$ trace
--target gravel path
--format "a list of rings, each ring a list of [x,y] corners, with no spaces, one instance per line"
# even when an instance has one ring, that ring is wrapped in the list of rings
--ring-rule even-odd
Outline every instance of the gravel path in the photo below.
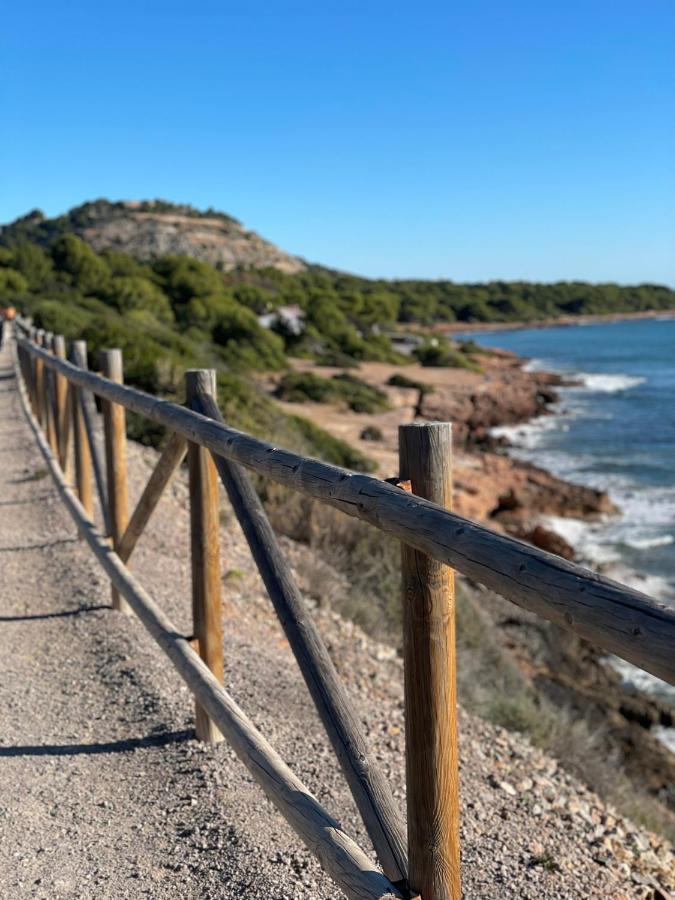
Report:
[[[136,620],[109,610],[109,587],[60,504],[20,408],[7,348],[0,354],[0,564],[3,591],[0,612],[0,896],[9,900],[36,898],[335,898],[341,896],[225,745],[205,749],[192,738],[192,698]],[[604,808],[598,799],[527,742],[461,713],[464,896],[478,898],[669,897],[672,849]],[[227,687],[291,766],[364,848],[368,843],[281,632],[272,615],[233,515],[223,500],[222,544],[226,678]],[[372,744],[404,805],[401,668],[396,656],[326,609],[318,609],[318,623],[355,699]],[[190,630],[187,493],[182,474],[166,495],[132,562],[148,588],[181,629]],[[155,458],[152,452],[132,445],[129,452],[132,501],[140,493]],[[305,551],[288,545],[295,558]]]

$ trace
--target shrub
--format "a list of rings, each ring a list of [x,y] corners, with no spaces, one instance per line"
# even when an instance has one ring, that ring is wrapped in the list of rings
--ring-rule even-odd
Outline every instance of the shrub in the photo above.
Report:
[[[430,341],[414,349],[413,353],[423,367],[439,367],[462,368],[477,372],[482,371],[476,363],[468,354],[452,349],[446,342],[440,341],[434,342]]]
[[[23,275],[18,271],[12,268],[0,268],[0,295],[8,295],[12,296],[22,294],[28,290],[28,283]]]
[[[51,250],[52,259],[57,270],[70,276],[71,280],[83,294],[95,293],[105,289],[110,277],[110,271],[105,261],[94,252],[88,244],[72,234],[66,234],[56,239],[53,244]]]
[[[356,412],[370,413],[389,408],[386,394],[351,374],[343,373],[327,378],[308,372],[290,372],[283,377],[276,390],[276,396],[289,402],[310,402],[327,403],[332,402],[343,403],[350,409]]]
[[[320,403],[330,402],[336,399],[336,391],[333,383],[330,379],[307,372],[289,372],[283,376],[275,391],[276,396],[288,402],[295,402],[300,403],[309,401]]]
[[[232,303],[221,311],[213,328],[212,335],[214,343],[223,348],[222,357],[227,364],[234,367],[263,370],[276,370],[286,365],[282,339],[260,326],[255,315],[249,310]]]
[[[395,373],[388,379],[387,384],[394,387],[407,388],[419,390],[422,395],[426,395],[434,393],[435,389],[432,385],[418,381],[400,373]]]
[[[132,310],[146,310],[154,315],[158,321],[168,324],[174,323],[174,315],[168,298],[157,285],[146,278],[136,275],[118,276],[112,278],[106,291],[106,296],[116,307],[122,313]]]
[[[374,425],[369,425],[362,430],[360,436],[362,440],[371,441],[382,441],[384,437],[383,433],[380,428]]]

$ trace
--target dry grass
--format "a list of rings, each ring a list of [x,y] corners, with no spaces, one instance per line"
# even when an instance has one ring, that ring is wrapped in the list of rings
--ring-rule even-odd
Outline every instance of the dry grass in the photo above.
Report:
[[[655,798],[636,787],[624,770],[617,750],[612,751],[607,732],[567,707],[557,706],[534,687],[499,640],[498,627],[480,607],[480,597],[472,586],[458,578],[457,609],[458,694],[463,707],[506,729],[526,734],[532,742],[548,752],[617,809],[638,823],[675,840],[672,818]],[[304,555],[301,574],[307,591],[319,604],[328,605],[357,623],[376,638],[401,647],[400,542],[357,520],[279,487],[267,492],[266,505],[274,526],[285,534],[310,546],[316,553]]]

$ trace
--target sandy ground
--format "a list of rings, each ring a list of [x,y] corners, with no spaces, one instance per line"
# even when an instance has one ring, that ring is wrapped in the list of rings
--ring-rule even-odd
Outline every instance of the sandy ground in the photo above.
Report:
[[[61,506],[21,410],[6,348],[0,358],[0,569],[2,588],[0,615],[0,897],[7,900],[30,898],[332,898],[341,896],[226,746],[202,747],[192,738],[192,698],[136,620],[109,610],[109,587]],[[670,848],[617,817],[555,763],[523,741],[462,712],[460,722],[464,896],[477,898],[668,897],[664,874],[673,861]],[[365,848],[368,842],[282,634],[272,616],[231,511],[223,501],[222,555],[226,684],[234,696],[297,773]],[[360,712],[366,732],[403,808],[404,804],[401,667],[391,650],[373,642],[326,608],[316,610],[319,624]],[[133,559],[133,568],[180,628],[190,631],[187,493],[183,474],[164,498]],[[130,446],[131,494],[137,497],[156,457],[152,452]],[[647,853],[656,861],[645,870]]]

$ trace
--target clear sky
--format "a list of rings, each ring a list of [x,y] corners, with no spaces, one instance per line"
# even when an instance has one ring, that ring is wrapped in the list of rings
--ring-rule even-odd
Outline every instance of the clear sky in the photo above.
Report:
[[[675,282],[675,3],[671,0],[447,0],[441,3],[355,0],[284,2],[143,2],[16,2],[4,5],[0,38],[0,98],[4,125],[0,145],[0,221],[8,221],[36,206],[52,216],[88,199],[162,198],[222,209],[290,251],[317,262],[368,275],[438,277],[468,280],[528,278]]]

